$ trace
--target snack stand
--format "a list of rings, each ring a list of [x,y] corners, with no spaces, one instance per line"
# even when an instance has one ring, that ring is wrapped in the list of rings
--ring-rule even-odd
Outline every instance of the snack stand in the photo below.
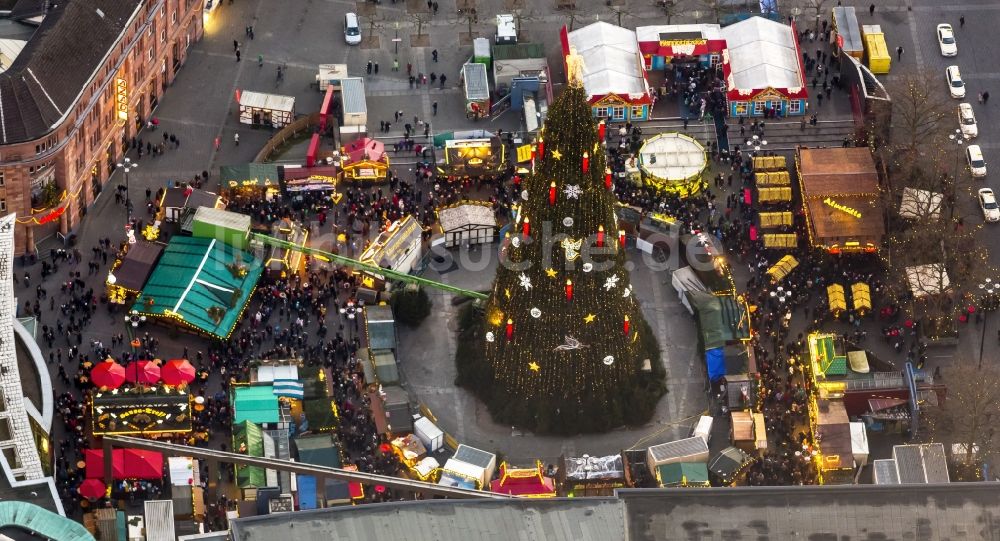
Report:
[[[673,194],[683,198],[699,193],[702,185],[702,176],[708,165],[708,158],[704,147],[692,137],[679,133],[664,133],[655,136],[645,142],[639,151],[639,168],[645,183],[664,193]]]
[[[389,160],[383,142],[370,138],[364,137],[353,142],[342,149],[343,160],[341,164],[341,177],[344,181],[359,182],[384,182],[388,176]]]
[[[261,127],[280,128],[292,122],[295,117],[295,97],[248,91],[238,92],[239,112],[239,122],[254,127]]]

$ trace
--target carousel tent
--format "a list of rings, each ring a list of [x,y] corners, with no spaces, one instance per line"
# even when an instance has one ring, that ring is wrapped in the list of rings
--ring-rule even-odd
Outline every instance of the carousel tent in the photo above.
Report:
[[[924,265],[907,267],[905,271],[909,287],[914,296],[918,298],[942,293],[947,291],[950,287],[950,278],[943,264],[926,264]]]
[[[262,264],[249,253],[234,249],[214,239],[177,236],[171,240],[131,309],[144,315],[173,323],[182,324],[219,339],[226,339],[235,327],[254,290],[263,270]]]
[[[129,245],[127,253],[123,259],[121,265],[112,273],[114,277],[114,285],[133,291],[138,291],[142,289],[151,273],[164,249],[164,244],[150,242],[138,239],[134,244]]]
[[[645,142],[639,152],[639,160],[643,171],[648,175],[662,182],[673,183],[683,182],[699,176],[706,167],[708,162],[706,153],[703,146],[693,138],[680,133],[664,133],[655,136]]]
[[[492,242],[495,236],[497,225],[494,211],[488,202],[472,201],[466,201],[459,204],[439,209],[438,216],[442,232],[445,238],[445,246],[450,248],[464,244],[478,244]]]
[[[903,191],[902,198],[899,210],[899,215],[904,218],[937,220],[940,216],[943,204],[943,195],[939,193],[907,187]]]

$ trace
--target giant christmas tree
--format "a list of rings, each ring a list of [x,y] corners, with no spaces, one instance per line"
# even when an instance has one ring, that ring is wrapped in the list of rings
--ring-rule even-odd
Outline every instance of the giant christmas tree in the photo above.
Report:
[[[459,370],[458,383],[475,391],[486,403],[496,421],[539,432],[571,433],[600,431],[623,425],[647,422],[664,390],[664,374],[655,341],[636,301],[625,265],[626,257],[615,211],[616,202],[594,119],[579,80],[575,78],[553,103],[536,148],[535,171],[520,183],[521,199],[513,229],[501,247],[501,262],[490,299],[478,310],[469,310],[463,318],[457,364]]]

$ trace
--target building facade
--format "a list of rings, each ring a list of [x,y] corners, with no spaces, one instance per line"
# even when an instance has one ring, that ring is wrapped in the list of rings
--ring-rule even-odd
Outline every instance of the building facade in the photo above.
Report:
[[[16,212],[15,254],[33,253],[38,242],[55,234],[66,236],[80,223],[139,130],[143,128],[166,88],[173,82],[191,44],[202,37],[204,0],[64,0],[48,10],[34,34],[10,67],[0,75],[0,213]]]

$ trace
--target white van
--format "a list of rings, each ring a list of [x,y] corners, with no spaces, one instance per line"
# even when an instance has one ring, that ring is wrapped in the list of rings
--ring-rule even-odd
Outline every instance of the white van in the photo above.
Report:
[[[978,134],[978,128],[975,116],[971,104],[967,103],[960,103],[958,107],[958,117],[962,134],[968,138],[975,138]]]
[[[357,45],[361,43],[362,39],[360,28],[359,20],[356,14],[352,12],[350,12],[345,15],[344,24],[344,30],[345,42],[350,45]]]
[[[969,145],[966,149],[966,153],[967,159],[971,173],[974,178],[981,178],[987,176],[986,164],[981,149],[979,145]]]
[[[515,17],[511,14],[500,14],[496,16],[497,24],[497,32],[495,36],[495,42],[498,44],[513,44],[517,43],[517,35]]]

